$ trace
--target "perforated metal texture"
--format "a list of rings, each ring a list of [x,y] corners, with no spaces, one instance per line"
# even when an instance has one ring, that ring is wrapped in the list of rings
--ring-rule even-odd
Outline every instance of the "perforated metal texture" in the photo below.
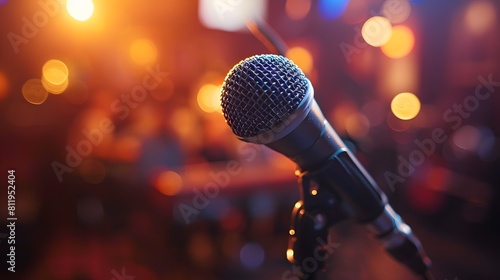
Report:
[[[308,83],[304,73],[291,61],[281,55],[259,55],[248,58],[235,65],[229,72],[225,79],[221,93],[221,102],[223,114],[228,124],[236,135],[242,137],[252,137],[263,133],[278,125],[294,112],[306,94]]]

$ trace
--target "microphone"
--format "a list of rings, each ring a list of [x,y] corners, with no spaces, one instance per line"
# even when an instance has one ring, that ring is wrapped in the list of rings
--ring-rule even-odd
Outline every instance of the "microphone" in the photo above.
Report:
[[[230,70],[223,83],[221,93],[221,103],[223,115],[236,137],[244,141],[264,145],[284,155],[296,163],[300,171],[316,174],[319,185],[324,186],[339,199],[347,216],[364,225],[383,245],[394,258],[409,267],[412,271],[426,279],[431,262],[425,253],[420,242],[413,234],[411,229],[392,208],[389,204],[386,196],[352,153],[348,150],[343,142],[325,118],[314,98],[314,90],[310,82],[299,68],[291,60],[279,55],[264,54],[251,57],[241,61]]]

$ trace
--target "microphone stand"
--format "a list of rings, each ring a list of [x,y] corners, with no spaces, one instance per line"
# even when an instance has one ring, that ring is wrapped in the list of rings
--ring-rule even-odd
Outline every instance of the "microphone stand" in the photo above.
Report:
[[[329,228],[348,218],[352,218],[352,210],[342,188],[349,188],[354,182],[349,181],[349,177],[335,176],[335,174],[342,174],[346,172],[338,172],[340,167],[336,161],[331,159],[324,168],[313,171],[296,170],[301,198],[294,206],[291,217],[291,227],[289,233],[289,242],[287,252],[287,259],[294,265],[293,273],[301,279],[316,280],[318,272],[324,268],[327,260],[334,252],[334,248],[339,247],[334,243],[328,242],[328,232]],[[405,259],[403,263],[424,280],[433,280],[434,278],[428,270],[427,264],[421,260],[418,254],[409,259]],[[387,248],[385,249],[399,261],[398,254],[403,253],[416,253],[412,245],[402,247],[395,251]],[[323,179],[337,177],[334,181],[327,181]],[[373,236],[380,240],[382,236]]]
[[[332,226],[340,222],[348,217],[346,214],[340,201],[340,197],[327,186],[320,186],[316,180],[314,174],[297,170],[298,181],[300,188],[300,194],[301,198],[295,205],[292,211],[291,220],[291,227],[289,233],[289,243],[287,253],[287,259],[295,265],[294,272],[302,279],[313,280],[317,279],[317,272],[323,269],[327,260],[333,252],[334,247],[339,247],[328,243],[328,229]]]

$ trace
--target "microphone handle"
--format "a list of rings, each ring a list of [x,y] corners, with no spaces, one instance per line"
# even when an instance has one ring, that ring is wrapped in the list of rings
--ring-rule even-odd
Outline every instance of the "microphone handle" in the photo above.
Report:
[[[332,155],[324,167],[308,173],[308,176],[315,179],[320,187],[324,187],[338,196],[346,214],[365,226],[372,235],[382,243],[386,251],[397,260],[405,265],[418,275],[425,275],[431,264],[420,242],[413,233],[411,229],[392,208],[388,203],[386,195],[381,191],[375,182],[358,161],[346,148],[342,148]]]

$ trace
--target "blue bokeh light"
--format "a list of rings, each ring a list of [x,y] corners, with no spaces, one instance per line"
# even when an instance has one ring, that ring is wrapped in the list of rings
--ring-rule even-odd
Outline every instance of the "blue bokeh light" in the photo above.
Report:
[[[340,17],[345,11],[348,5],[349,1],[350,0],[320,0],[318,6],[320,14],[323,18],[330,20],[334,20]]]

